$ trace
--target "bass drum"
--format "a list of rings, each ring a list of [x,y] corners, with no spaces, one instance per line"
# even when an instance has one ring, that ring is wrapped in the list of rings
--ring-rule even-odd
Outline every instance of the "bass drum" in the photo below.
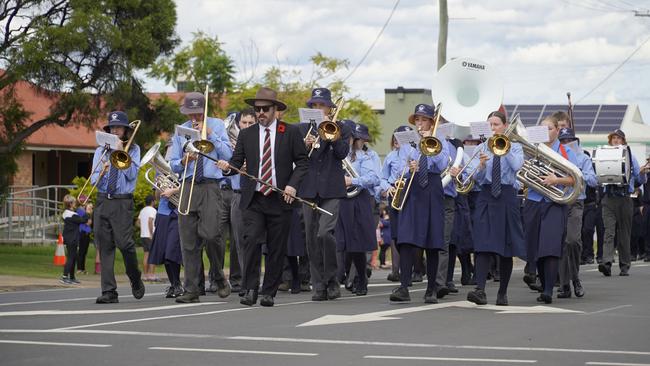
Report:
[[[602,146],[594,149],[592,156],[592,161],[599,185],[617,185],[624,186],[629,184],[630,180],[631,168],[630,155],[627,146],[621,145],[619,146]]]

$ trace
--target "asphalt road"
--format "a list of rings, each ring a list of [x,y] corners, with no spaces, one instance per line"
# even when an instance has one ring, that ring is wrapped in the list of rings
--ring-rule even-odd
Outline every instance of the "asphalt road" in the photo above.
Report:
[[[617,269],[609,279],[604,277],[592,266],[582,266],[583,283],[587,294],[584,298],[554,299],[553,305],[541,306],[535,300],[537,294],[530,292],[521,280],[521,270],[515,270],[509,292],[510,307],[494,307],[497,284],[490,282],[487,290],[489,305],[481,308],[465,301],[468,287],[460,288],[460,293],[447,296],[436,305],[424,305],[422,298],[426,284],[416,284],[411,291],[412,303],[403,305],[389,305],[388,296],[395,284],[385,281],[386,272],[374,272],[368,296],[358,298],[343,290],[343,298],[334,301],[310,302],[311,293],[296,294],[279,293],[274,308],[240,306],[236,293],[223,300],[212,294],[201,298],[200,304],[180,305],[162,297],[163,285],[149,285],[143,300],[134,300],[128,287],[120,286],[120,304],[98,305],[93,302],[99,289],[63,289],[0,293],[0,365],[89,365],[94,364],[129,365],[308,365],[498,365],[521,364],[552,365],[650,365],[650,297],[647,290],[650,277],[650,263],[636,262],[630,271],[631,277],[619,277]]]

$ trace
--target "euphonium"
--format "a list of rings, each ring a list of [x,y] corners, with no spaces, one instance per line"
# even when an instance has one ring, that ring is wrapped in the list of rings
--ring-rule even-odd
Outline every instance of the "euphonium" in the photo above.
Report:
[[[110,161],[113,166],[118,169],[122,170],[127,169],[131,166],[132,160],[128,152],[141,123],[140,119],[129,123],[129,124],[133,131],[125,146],[123,150],[116,150],[111,153],[110,157]]]
[[[359,175],[350,162],[347,157],[342,160],[342,165],[343,169],[348,176],[352,178],[358,178]],[[355,197],[361,193],[361,188],[357,186],[351,186],[347,188],[347,198],[351,198]]]
[[[237,123],[236,118],[236,113],[231,113],[224,122],[224,124],[230,143],[232,148],[234,149],[240,130],[240,128]]]
[[[169,164],[160,153],[159,149],[162,143],[158,142],[146,152],[141,161],[141,165],[143,166],[149,163],[153,166],[147,170],[145,174],[145,179],[158,191],[163,192],[168,189],[180,189],[181,185],[177,176],[172,170]],[[178,206],[179,200],[179,191],[167,198],[171,203]],[[150,178],[150,173],[152,169],[155,170],[155,174],[154,179]]]

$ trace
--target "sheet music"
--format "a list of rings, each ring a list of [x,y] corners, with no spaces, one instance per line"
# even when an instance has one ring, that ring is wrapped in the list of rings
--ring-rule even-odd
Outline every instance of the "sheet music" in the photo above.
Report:
[[[545,143],[550,141],[549,133],[547,126],[533,126],[529,127],[525,127],[528,135],[528,141],[531,143]]]
[[[96,143],[97,141],[98,146],[103,147],[107,145],[108,145],[111,150],[117,150],[118,148],[119,139],[117,135],[112,134],[101,131],[95,131]]]
[[[402,146],[410,145],[415,144],[416,147],[419,142],[420,138],[421,138],[418,132],[414,130],[409,130],[411,131],[407,131],[395,132],[394,135],[398,143]]]
[[[318,109],[303,108],[299,108],[299,118],[301,123],[311,123],[312,121],[319,125],[325,118],[322,110]]]
[[[492,137],[493,133],[488,122],[484,121],[480,121],[482,122],[470,122],[470,128],[473,138],[478,139],[482,137],[487,138]]]
[[[443,140],[449,138],[453,138],[454,125],[451,123],[445,123],[439,125],[436,130],[436,137],[442,141]]]
[[[181,137],[182,139],[194,141],[198,141],[202,138],[200,138],[200,133],[198,130],[191,128],[180,126],[176,126],[175,133],[176,135]]]

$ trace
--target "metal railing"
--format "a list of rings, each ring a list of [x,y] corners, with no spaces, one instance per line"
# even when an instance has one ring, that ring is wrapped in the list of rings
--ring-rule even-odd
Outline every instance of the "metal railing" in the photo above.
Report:
[[[6,240],[19,239],[46,239],[55,237],[60,230],[62,222],[61,215],[63,210],[61,203],[63,196],[75,185],[51,185],[42,187],[18,186],[10,186],[9,195],[4,201],[0,210],[0,239]]]

